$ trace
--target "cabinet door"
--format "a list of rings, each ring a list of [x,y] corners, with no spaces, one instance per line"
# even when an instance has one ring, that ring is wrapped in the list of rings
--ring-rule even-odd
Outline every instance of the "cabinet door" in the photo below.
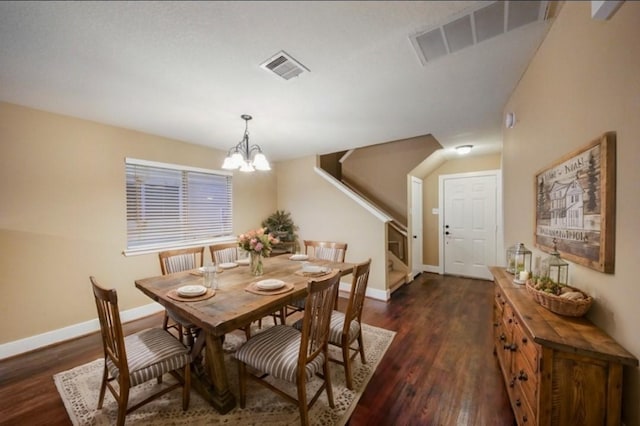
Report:
[[[587,426],[596,425],[619,425],[620,420],[618,406],[621,397],[620,392],[622,381],[620,373],[621,365],[565,352],[554,351],[551,389],[552,393],[551,398],[553,402],[551,416],[553,425],[578,424]]]

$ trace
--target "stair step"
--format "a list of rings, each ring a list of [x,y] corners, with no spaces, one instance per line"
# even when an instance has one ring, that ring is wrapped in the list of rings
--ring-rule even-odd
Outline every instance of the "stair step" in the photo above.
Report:
[[[406,275],[404,272],[395,270],[391,270],[390,272],[389,270],[389,289],[393,291],[396,288],[405,283]]]

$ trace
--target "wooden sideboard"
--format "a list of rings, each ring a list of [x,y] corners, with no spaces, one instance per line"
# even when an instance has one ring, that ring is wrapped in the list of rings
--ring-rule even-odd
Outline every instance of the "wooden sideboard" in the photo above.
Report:
[[[552,313],[533,300],[524,286],[513,283],[513,276],[503,268],[491,267],[495,288],[493,325],[494,331],[494,351],[500,366],[517,423],[521,425],[620,425],[623,365],[638,366],[638,359],[628,352],[609,336],[585,318],[566,317]]]

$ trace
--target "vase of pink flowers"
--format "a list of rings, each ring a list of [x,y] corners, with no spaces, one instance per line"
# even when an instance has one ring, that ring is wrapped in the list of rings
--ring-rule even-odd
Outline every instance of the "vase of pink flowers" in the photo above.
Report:
[[[260,228],[240,235],[238,238],[238,245],[250,254],[250,270],[253,276],[260,276],[264,273],[263,264],[263,259],[271,254],[273,244],[280,243],[277,238],[266,232],[266,228]]]

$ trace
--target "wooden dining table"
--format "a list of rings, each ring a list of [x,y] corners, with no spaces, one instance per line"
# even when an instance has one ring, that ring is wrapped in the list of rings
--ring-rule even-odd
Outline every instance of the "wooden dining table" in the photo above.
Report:
[[[264,258],[264,274],[258,277],[251,275],[249,266],[239,265],[233,268],[223,270],[217,274],[218,287],[215,291],[215,295],[205,300],[179,301],[169,297],[169,293],[183,286],[203,284],[203,277],[195,270],[187,271],[136,280],[134,285],[145,294],[169,310],[190,321],[199,328],[192,350],[192,360],[199,360],[204,347],[204,367],[199,363],[192,368],[192,386],[218,411],[223,414],[228,412],[236,406],[235,396],[230,390],[224,362],[223,341],[226,334],[250,324],[281,309],[294,300],[307,296],[307,282],[313,277],[302,273],[302,262],[289,259],[288,255]],[[276,279],[284,281],[291,290],[281,294],[257,294],[247,291],[248,287],[263,279]],[[355,264],[326,261],[310,258],[306,262],[339,270],[342,276],[350,274]]]

